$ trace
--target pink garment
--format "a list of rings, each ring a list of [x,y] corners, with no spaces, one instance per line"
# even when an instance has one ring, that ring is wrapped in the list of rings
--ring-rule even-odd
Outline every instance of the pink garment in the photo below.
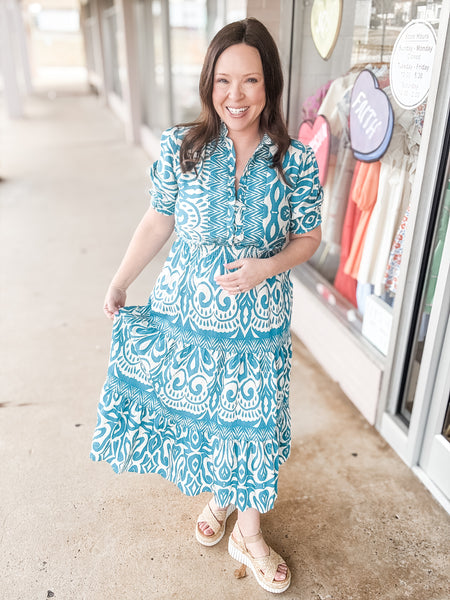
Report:
[[[302,116],[301,120],[304,121],[306,120],[313,121],[315,120],[317,116],[323,100],[325,97],[330,86],[332,82],[331,80],[325,84],[318,89],[314,94],[305,99],[304,103],[303,101],[301,112]]]
[[[351,196],[351,201],[353,201],[361,211],[361,216],[353,239],[350,253],[344,268],[344,272],[356,279],[357,278],[362,256],[367,229],[373,209],[376,203],[381,162],[377,161],[372,163],[361,163]]]

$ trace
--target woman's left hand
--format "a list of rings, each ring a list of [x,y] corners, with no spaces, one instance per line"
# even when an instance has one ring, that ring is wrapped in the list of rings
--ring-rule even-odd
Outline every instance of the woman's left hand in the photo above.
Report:
[[[255,287],[269,277],[267,259],[251,258],[245,258],[223,265],[228,269],[233,270],[233,272],[214,277],[216,282],[224,291],[231,295],[247,292]]]

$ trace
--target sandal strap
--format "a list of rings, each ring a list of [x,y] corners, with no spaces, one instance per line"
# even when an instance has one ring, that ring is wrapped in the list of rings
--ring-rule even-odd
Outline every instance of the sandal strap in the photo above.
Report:
[[[208,503],[204,508],[202,512],[199,516],[197,520],[198,523],[202,522],[206,522],[209,527],[213,530],[214,534],[218,532],[222,525],[219,521]],[[226,508],[225,511],[226,513]],[[219,516],[221,515],[216,515]]]
[[[208,505],[213,513],[216,519],[223,522],[227,517],[228,507],[222,508],[220,508],[220,507],[213,511],[208,502]]]
[[[258,558],[254,558],[252,562],[254,563],[255,567],[259,569],[262,573],[261,574],[266,583],[271,583],[273,582],[279,566],[283,564],[286,564],[283,558],[271,548],[269,548],[269,554],[265,556]]]
[[[254,535],[248,536],[244,536],[241,534],[245,545],[248,543],[254,543],[259,541],[263,538],[261,528],[258,533]]]

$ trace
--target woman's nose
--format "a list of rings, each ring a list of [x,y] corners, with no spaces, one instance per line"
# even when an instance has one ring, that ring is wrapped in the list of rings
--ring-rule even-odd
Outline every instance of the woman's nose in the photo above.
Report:
[[[229,97],[232,99],[240,99],[243,95],[243,93],[241,85],[239,82],[234,82],[230,85],[229,92]]]

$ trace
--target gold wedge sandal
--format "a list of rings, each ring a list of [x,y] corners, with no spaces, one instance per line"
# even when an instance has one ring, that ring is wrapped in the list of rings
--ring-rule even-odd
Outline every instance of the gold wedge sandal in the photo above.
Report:
[[[285,579],[279,581],[273,580],[280,564],[286,564],[283,558],[270,547],[268,555],[258,558],[253,557],[247,548],[246,544],[259,541],[262,537],[261,531],[257,534],[253,536],[243,536],[237,523],[229,539],[228,550],[232,558],[249,567],[252,571],[259,585],[267,591],[274,593],[281,593],[287,590],[291,582],[291,574],[288,567]]]
[[[226,508],[220,508],[213,511],[210,506],[209,501],[197,519],[196,528],[196,538],[199,543],[205,546],[212,546],[220,542],[225,533],[227,517],[235,510],[235,506],[231,504]],[[213,531],[214,533],[210,535],[204,534],[199,527],[199,522],[206,522]]]

